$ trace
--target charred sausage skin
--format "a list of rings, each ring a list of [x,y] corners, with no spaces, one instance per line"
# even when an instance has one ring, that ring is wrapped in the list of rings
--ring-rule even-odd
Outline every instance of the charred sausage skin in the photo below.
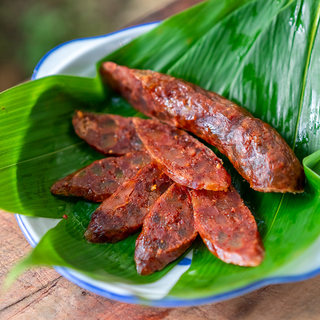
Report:
[[[87,200],[95,202],[101,202],[114,193],[123,182],[135,176],[140,169],[151,162],[150,157],[144,152],[138,152],[134,153],[130,153],[124,156],[118,157],[111,157],[95,161],[93,163],[86,167],[77,171],[58,181],[51,187],[51,192],[56,195],[81,197]]]
[[[264,251],[255,220],[249,209],[244,204],[236,190],[231,186],[230,191],[224,192],[216,192],[204,190],[190,190],[194,213],[195,228],[199,233],[205,244],[212,253],[224,262],[244,266],[257,266],[262,262],[264,255]]]
[[[140,228],[147,213],[156,200],[165,192],[172,183],[169,177],[164,174],[155,164],[151,163],[140,170],[132,179],[128,180],[122,185],[108,198],[101,204],[93,214],[85,235],[86,239],[91,242],[116,242],[125,238],[129,235],[135,232]]]
[[[144,150],[142,144],[136,133],[134,126],[132,122],[132,118],[127,118],[117,115],[93,113],[80,111],[76,111],[73,117],[72,121],[74,129],[78,136],[87,142],[87,143],[98,151],[104,154],[124,155],[131,152]]]
[[[118,91],[138,110],[150,117],[154,117],[169,124],[188,130],[219,149],[219,151],[226,155],[237,170],[250,184],[253,189],[262,192],[302,192],[304,187],[304,171],[293,151],[279,134],[270,126],[259,119],[253,117],[249,112],[232,102],[215,93],[207,91],[197,86],[187,82],[170,76],[147,70],[130,69],[124,66],[120,66],[112,62],[105,62],[101,67],[101,73],[105,82]]]
[[[205,189],[218,191],[227,190],[231,182],[231,178],[222,165],[222,161],[216,156],[212,150],[208,148],[199,141],[186,132],[156,120],[147,120],[134,117],[133,121],[140,139],[151,157],[160,164],[163,171],[175,182],[193,189]]]
[[[135,259],[137,272],[142,275],[147,275],[164,268],[169,263],[176,259],[188,249],[197,235],[194,226],[193,211],[190,196],[186,188],[177,184],[173,184],[157,201],[145,218],[142,231],[136,241]]]

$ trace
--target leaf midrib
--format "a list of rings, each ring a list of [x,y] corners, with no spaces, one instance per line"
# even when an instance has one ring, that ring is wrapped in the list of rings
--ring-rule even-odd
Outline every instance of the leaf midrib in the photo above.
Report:
[[[305,94],[306,85],[307,77],[309,69],[310,64],[311,56],[315,41],[315,36],[317,32],[318,26],[319,28],[320,12],[320,4],[319,2],[317,9],[316,17],[313,24],[311,31],[309,44],[308,49],[307,58],[304,70],[300,99],[299,104],[299,109],[296,123],[295,134],[292,147],[293,152],[295,149],[298,132],[301,116],[303,106],[303,102]],[[278,207],[272,221],[269,229],[265,237],[266,239],[269,234],[275,223],[275,221],[281,208],[284,198],[287,195],[283,193],[280,199]]]
[[[294,139],[292,148],[293,150],[295,149],[298,132],[302,110],[304,97],[305,97],[305,92],[307,77],[309,69],[312,51],[314,46],[316,33],[319,26],[320,12],[320,1],[318,4],[316,16],[311,31],[310,40],[308,50],[306,63],[303,76],[301,93],[300,98],[299,104],[299,108],[297,120],[295,131]]]

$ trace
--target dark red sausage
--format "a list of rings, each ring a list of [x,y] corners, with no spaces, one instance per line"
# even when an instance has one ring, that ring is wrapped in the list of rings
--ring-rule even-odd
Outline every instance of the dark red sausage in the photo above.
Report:
[[[157,120],[147,120],[136,118],[133,121],[136,127],[136,130],[142,142],[152,158],[159,163],[163,171],[175,182],[194,189],[205,189],[218,191],[227,190],[231,182],[231,177],[223,167],[222,162],[214,153],[211,149],[208,148],[199,141],[187,133],[172,126],[162,123]]]
[[[84,168],[79,170],[56,182],[51,188],[51,192],[56,195],[81,197],[89,201],[100,202],[104,200],[116,191],[119,186],[125,181],[136,175],[141,168],[150,163],[151,159],[145,152],[138,152],[119,157],[111,157],[96,161]]]
[[[97,150],[105,154],[111,154],[122,155],[130,152],[139,151],[143,149],[141,142],[137,135],[132,122],[132,118],[125,118],[117,115],[93,113],[78,111],[74,115],[72,120],[75,131],[79,137],[86,141],[90,145]]]
[[[129,235],[133,233],[142,226],[143,220],[149,209],[160,196],[165,192],[172,182],[155,164],[149,164],[140,170],[135,177],[127,181],[117,189],[118,190],[102,203],[98,209],[94,212],[89,225],[85,234],[86,239],[91,242],[116,242],[125,238]]]
[[[202,190],[190,190],[194,212],[195,227],[206,245],[211,252],[224,262],[244,266],[257,266],[262,262],[264,255],[264,251],[255,220],[249,209],[244,204],[236,190],[232,186],[229,192],[217,192]]]
[[[247,111],[239,106],[215,93],[204,90],[190,83],[166,75],[151,71],[130,69],[126,67],[117,65],[112,62],[105,62],[101,68],[101,73],[105,81],[118,91],[138,110],[151,117],[155,117],[172,125],[188,130],[216,147],[227,156],[237,170],[250,184],[253,189],[264,192],[302,192],[304,185],[304,175],[303,168],[293,152],[281,136],[269,125],[254,117]]]
[[[150,274],[165,267],[169,263],[176,259],[187,250],[195,238],[197,234],[194,228],[194,223],[192,206],[190,197],[187,188],[174,184],[158,199],[146,217],[143,223],[143,229],[136,242],[135,259],[138,274],[146,275]]]

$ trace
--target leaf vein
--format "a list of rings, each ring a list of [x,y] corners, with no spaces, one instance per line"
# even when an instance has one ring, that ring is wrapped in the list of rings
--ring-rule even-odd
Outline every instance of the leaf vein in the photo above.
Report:
[[[82,141],[75,144],[70,145],[66,147],[56,150],[52,152],[48,153],[33,157],[32,158],[20,161],[14,163],[0,168],[0,171],[20,164],[30,162],[37,159],[45,158],[45,157],[53,155],[66,150],[70,149],[79,145],[83,144],[84,142],[83,143]]]

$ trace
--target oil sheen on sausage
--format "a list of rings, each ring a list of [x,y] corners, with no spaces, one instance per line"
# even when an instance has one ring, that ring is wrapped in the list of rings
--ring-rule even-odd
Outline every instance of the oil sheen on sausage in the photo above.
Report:
[[[257,266],[262,262],[264,255],[264,251],[255,219],[248,208],[244,204],[236,190],[232,186],[228,192],[216,192],[204,190],[190,190],[194,212],[195,228],[199,233],[205,244],[212,253],[224,262],[244,266]]]
[[[91,146],[100,152],[107,154],[123,155],[130,152],[141,151],[143,147],[140,140],[137,135],[132,122],[132,118],[127,118],[116,115],[92,113],[79,111],[76,111],[72,121],[75,131],[79,137],[86,141]]]
[[[86,239],[91,242],[116,242],[125,238],[136,231],[142,226],[143,220],[150,208],[159,197],[165,192],[172,182],[169,177],[162,172],[155,164],[149,164],[140,170],[135,177],[127,181],[117,189],[118,190],[102,203],[93,214],[89,225],[85,234]]]
[[[81,197],[87,200],[95,202],[101,202],[114,193],[121,184],[128,179],[134,177],[141,168],[150,163],[151,159],[145,152],[137,152],[118,157],[111,157],[96,161],[84,168],[79,170],[56,182],[51,188],[51,192],[56,195]]]
[[[213,151],[184,131],[180,130],[175,127],[162,123],[157,120],[148,120],[137,118],[133,120],[137,132],[142,142],[152,158],[159,163],[163,171],[175,182],[194,189],[223,190],[227,190],[231,182],[231,177],[224,168],[220,159],[215,155]]]
[[[151,117],[157,118],[172,125],[188,130],[219,149],[219,151],[226,155],[237,170],[250,184],[253,189],[264,192],[302,192],[304,187],[304,173],[301,165],[293,151],[284,140],[271,126],[252,116],[249,112],[232,102],[215,93],[207,91],[197,86],[187,82],[170,76],[147,70],[137,70],[118,65],[112,62],[105,62],[101,67],[101,73],[104,81],[118,91],[138,110]]]
[[[194,228],[194,223],[192,206],[190,196],[187,189],[174,183],[156,202],[143,222],[143,229],[136,241],[135,260],[138,274],[147,275],[162,269],[169,263],[176,259],[186,251],[196,237],[197,234]]]

